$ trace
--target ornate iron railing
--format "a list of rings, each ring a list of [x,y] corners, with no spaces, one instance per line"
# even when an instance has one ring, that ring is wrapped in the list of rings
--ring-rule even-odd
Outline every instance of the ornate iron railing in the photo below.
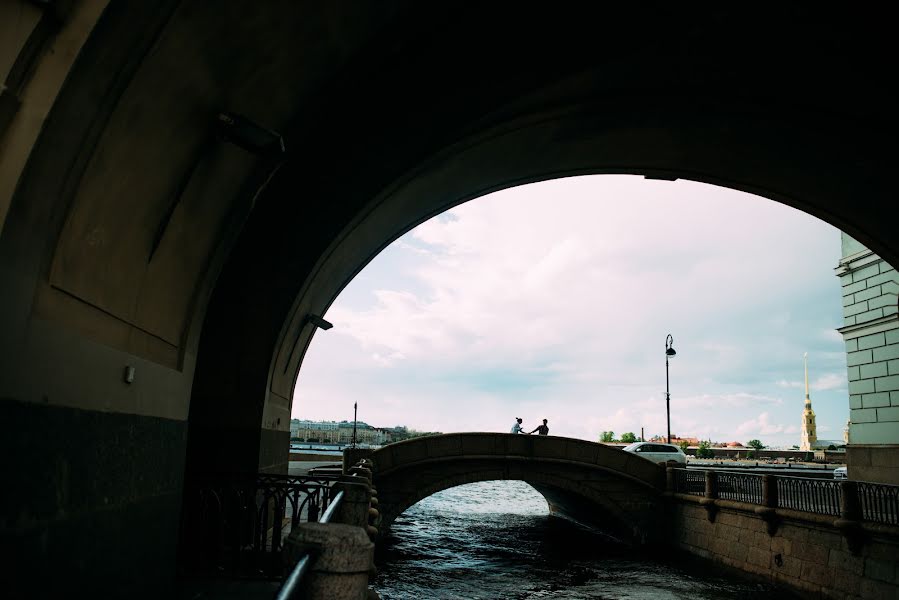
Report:
[[[778,507],[819,514],[839,516],[841,505],[841,490],[839,481],[791,477],[777,477]]]
[[[863,520],[892,525],[899,525],[899,486],[879,484],[867,482],[856,482]]]
[[[718,497],[723,499],[756,504],[764,504],[762,489],[762,476],[749,474],[720,472],[717,477],[718,493]]]
[[[699,471],[683,469],[674,469],[675,479],[675,491],[679,493],[702,496],[705,494],[705,471]]]
[[[188,553],[185,561],[195,573],[209,572],[219,576],[229,576],[280,579],[284,573],[280,555],[283,541],[293,526],[301,522],[318,520],[320,515],[328,508],[328,489],[337,478],[332,476],[311,477],[259,474],[255,478],[242,476],[224,476],[204,480],[190,489],[185,510],[185,541],[181,548]]]

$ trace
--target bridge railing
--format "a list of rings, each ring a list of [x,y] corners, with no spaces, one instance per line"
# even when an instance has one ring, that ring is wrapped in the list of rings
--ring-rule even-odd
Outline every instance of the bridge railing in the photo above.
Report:
[[[840,481],[790,477],[778,477],[777,484],[779,501],[777,507],[812,513],[837,516],[841,515],[842,493]]]
[[[774,509],[784,509],[837,517],[844,519],[899,526],[899,486],[869,482],[842,481],[768,475],[674,468],[669,471],[670,492],[747,503]]]

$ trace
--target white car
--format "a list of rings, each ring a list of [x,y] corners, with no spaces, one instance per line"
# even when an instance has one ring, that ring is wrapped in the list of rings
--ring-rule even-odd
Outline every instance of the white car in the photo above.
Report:
[[[679,464],[686,464],[686,456],[683,452],[680,447],[672,444],[653,442],[636,442],[625,447],[621,450],[634,453],[653,462],[663,464],[669,461],[673,461]]]
[[[847,467],[843,466],[844,467],[836,467],[833,471],[833,479],[847,479],[848,477]]]

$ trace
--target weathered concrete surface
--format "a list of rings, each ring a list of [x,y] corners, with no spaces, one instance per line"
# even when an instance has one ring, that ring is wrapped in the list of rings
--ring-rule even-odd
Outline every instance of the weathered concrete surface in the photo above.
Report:
[[[395,518],[418,501],[442,490],[466,483],[496,480],[522,480],[532,485],[547,497],[551,507],[571,518],[598,526],[626,542],[643,543],[651,540],[658,531],[659,500],[664,484],[664,469],[636,455],[600,444],[556,436],[534,436],[488,433],[463,433],[423,437],[385,446],[370,455],[375,467],[374,484],[377,489],[382,528],[388,528]]]

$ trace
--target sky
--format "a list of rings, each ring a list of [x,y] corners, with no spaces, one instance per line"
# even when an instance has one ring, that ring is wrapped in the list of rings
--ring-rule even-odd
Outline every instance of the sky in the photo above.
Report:
[[[359,402],[359,420],[377,427],[404,425],[420,431],[508,431],[519,415],[528,431],[547,418],[551,434],[596,441],[603,430],[665,435],[665,338],[671,332],[677,354],[670,360],[671,434],[725,442],[758,439],[770,447],[797,445],[804,401],[803,353],[808,352],[810,388],[820,439],[841,439],[849,413],[844,344],[835,329],[842,325],[840,283],[833,271],[840,257],[840,231],[808,214],[758,196],[697,182],[646,180],[640,177],[603,175],[559,179],[500,191],[460,205],[418,226],[385,249],[346,287],[324,316],[335,327],[315,334],[297,379],[292,417],[316,420],[353,420],[353,402]]]

